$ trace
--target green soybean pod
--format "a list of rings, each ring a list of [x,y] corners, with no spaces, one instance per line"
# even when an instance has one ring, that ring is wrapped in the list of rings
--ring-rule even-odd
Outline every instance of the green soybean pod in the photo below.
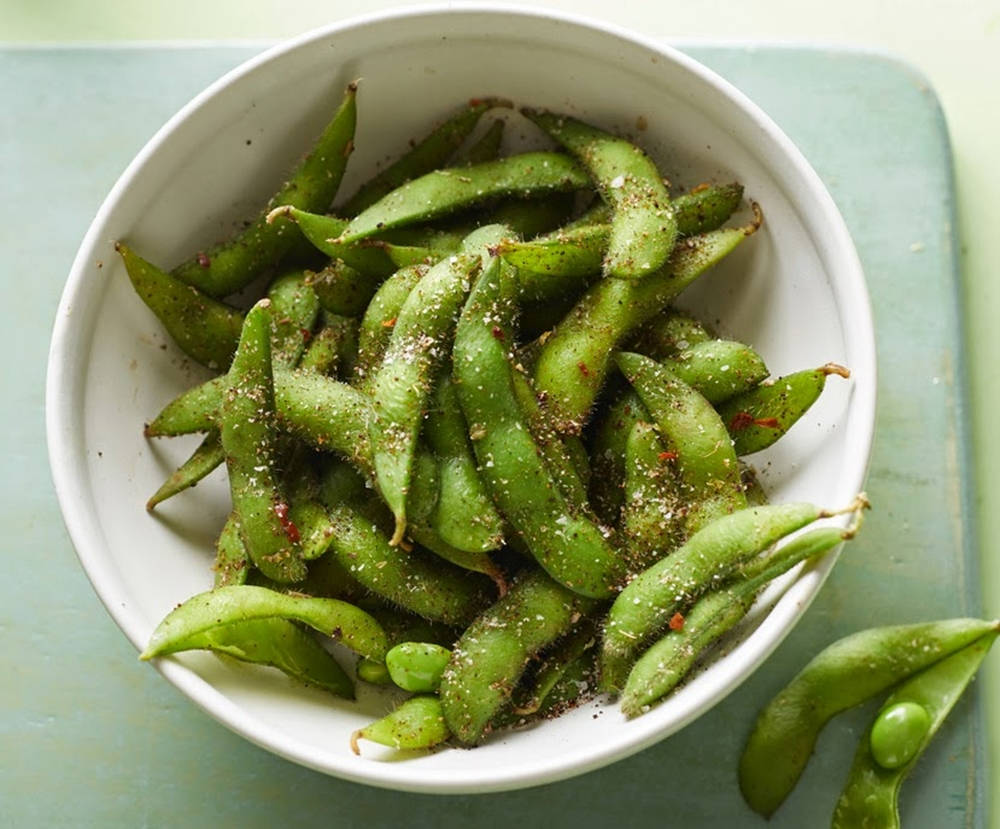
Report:
[[[711,405],[702,395],[680,380],[665,366],[640,355],[624,352],[616,356],[616,362],[634,388],[659,427],[675,456],[678,476],[681,482],[681,495],[689,506],[685,522],[687,532],[693,533],[717,517],[743,509],[746,505],[738,463],[725,426]]]
[[[719,406],[719,414],[731,434],[735,451],[741,457],[767,448],[788,431],[818,398],[829,375],[834,374],[845,378],[850,376],[849,370],[833,362],[816,369],[797,372],[760,385],[742,394],[727,400]]]
[[[335,378],[349,376],[357,355],[358,341],[358,320],[324,312],[321,316],[321,326],[316,334],[310,337],[298,364],[299,368]]]
[[[316,295],[322,308],[329,313],[349,317],[360,316],[366,309],[379,284],[379,280],[348,265],[338,258],[318,272],[309,272],[308,283]]]
[[[679,492],[680,487],[672,465],[676,454],[667,450],[655,427],[648,423],[640,421],[633,425],[627,437],[625,449],[624,503],[621,518],[621,531],[627,542],[625,551],[631,572],[640,572],[658,559],[667,555],[684,541],[685,503]]]
[[[586,292],[540,347],[534,370],[535,385],[548,391],[547,405],[560,431],[579,432],[588,418],[592,404],[605,379],[613,351],[634,331],[664,307],[666,303],[708,269],[726,256],[756,229],[756,225],[741,229],[723,229],[680,241],[666,268],[641,280],[602,279]]]
[[[572,675],[575,667],[583,663],[593,664],[592,653],[598,639],[596,622],[592,614],[583,618],[568,635],[542,657],[540,664],[531,677],[528,683],[520,685],[512,697],[512,709],[517,715],[524,716],[538,713],[550,698],[553,691],[568,674]]]
[[[705,594],[679,620],[678,626],[649,648],[631,669],[621,695],[621,709],[629,719],[639,715],[668,694],[681,682],[704,651],[742,621],[751,608],[761,588],[800,562],[817,557],[843,542],[853,534],[838,528],[825,527],[815,529],[794,538],[779,549],[749,563],[736,571],[736,577],[724,587]]]
[[[402,307],[384,356],[371,384],[371,393],[375,415],[373,423],[374,466],[379,490],[395,516],[396,526],[392,539],[393,544],[399,543],[405,534],[407,521],[407,498],[417,440],[433,376],[473,277],[479,268],[479,257],[466,254],[442,262],[430,269],[408,296]]]
[[[636,576],[617,596],[605,623],[601,657],[601,682],[603,690],[616,691],[622,688],[633,663],[649,640],[666,626],[673,614],[733,572],[735,568],[787,535],[818,519],[832,514],[807,503],[793,503],[743,509],[716,519],[691,536],[682,547]]]
[[[738,208],[743,196],[743,186],[736,182],[723,185],[701,185],[688,192],[673,199],[672,204],[679,235],[687,236],[714,230],[722,226]]]
[[[354,699],[354,684],[332,655],[311,635],[293,623],[281,618],[270,617],[233,622],[208,628],[184,641],[185,650],[207,650],[248,663],[265,665],[276,668],[297,681],[321,688],[346,699]]]
[[[416,693],[426,693],[435,692],[440,684],[441,676],[451,657],[451,650],[435,643],[408,641],[397,644],[386,653],[385,662],[391,678],[396,685],[404,690]]]
[[[341,214],[353,217],[408,181],[441,167],[460,146],[475,127],[482,115],[488,110],[495,107],[510,107],[510,102],[497,98],[471,99],[467,105],[439,125],[392,164],[364,184],[340,209]]]
[[[400,750],[415,750],[431,748],[449,739],[451,735],[445,723],[441,704],[436,696],[429,694],[415,696],[401,703],[386,716],[353,733],[350,739],[350,745],[353,752],[360,755],[359,740],[364,739]]]
[[[145,509],[152,511],[158,504],[195,485],[225,461],[225,454],[218,431],[212,431],[206,436],[193,453],[158,489],[147,501]]]
[[[711,340],[693,345],[664,362],[680,380],[692,386],[713,405],[718,405],[735,396],[749,391],[768,377],[769,372],[762,358],[751,347],[739,342],[723,340]]]
[[[369,658],[383,659],[388,649],[385,633],[377,621],[364,611],[348,603],[333,599],[295,596],[252,585],[231,585],[213,589],[190,598],[169,613],[157,626],[140,658],[148,659],[190,649],[189,639],[217,627],[261,618],[279,618],[301,622],[343,644],[356,653]]]
[[[587,596],[610,597],[624,575],[621,558],[605,537],[603,529],[587,516],[574,513],[541,455],[523,415],[514,389],[508,352],[512,344],[510,289],[512,276],[501,266],[500,258],[493,258],[479,277],[459,320],[453,351],[453,365],[459,398],[470,432],[481,475],[499,509],[539,563],[556,580]]]
[[[214,578],[214,587],[245,584],[252,566],[241,536],[238,516],[233,512],[228,517],[216,542],[216,557],[213,564]]]
[[[473,166],[454,169],[436,170],[399,187],[365,210],[353,219],[337,240],[338,244],[359,241],[391,229],[427,221],[494,199],[512,196],[528,197],[550,193],[574,191],[590,186],[587,174],[569,156],[548,152],[530,152]]]
[[[500,599],[469,626],[454,647],[451,660],[443,675],[439,692],[446,723],[453,734],[464,744],[477,744],[485,736],[493,719],[507,702],[532,657],[567,633],[582,616],[597,609],[598,603],[562,586],[537,569],[524,576]]]
[[[668,307],[651,318],[638,332],[628,348],[658,361],[669,359],[697,345],[711,340],[715,338],[708,328],[700,321],[689,315],[676,309]]]
[[[677,239],[677,223],[666,185],[655,165],[637,146],[569,116],[523,109],[525,115],[571,152],[590,172],[603,199],[612,205],[611,231],[604,263],[604,273],[611,277],[633,279],[647,276],[657,271],[666,263]]]
[[[359,384],[363,389],[371,382],[372,372],[382,360],[400,311],[411,291],[427,272],[428,268],[421,265],[402,268],[389,277],[377,290],[363,316],[358,332],[358,357],[356,370],[359,378]]]
[[[913,676],[894,691],[882,708],[882,712],[903,706],[910,706],[923,713],[923,730],[908,736],[910,758],[893,769],[880,766],[873,754],[874,729],[882,723],[881,713],[861,740],[844,790],[839,799],[832,818],[831,829],[852,829],[859,826],[874,826],[896,829],[900,827],[898,796],[903,782],[966,688],[972,680],[997,636],[995,628],[970,644]],[[901,727],[898,723],[888,727],[897,731],[896,740]],[[893,735],[882,735],[882,739],[893,739]]]
[[[997,622],[961,618],[914,624],[867,629],[837,641],[816,655],[803,669],[759,714],[740,760],[739,780],[744,799],[753,810],[765,816],[773,814],[794,787],[811,755],[820,731],[833,716],[857,705],[969,645],[997,628]]]
[[[300,581],[307,574],[302,554],[280,511],[288,508],[276,476],[276,416],[270,345],[270,301],[264,298],[248,312],[238,348],[227,376],[228,380],[219,411],[221,443],[225,451],[233,507],[238,516],[241,534],[248,553],[255,566],[267,577],[282,583]]]
[[[186,390],[168,403],[152,421],[145,426],[144,433],[145,437],[168,437],[210,431],[218,427],[217,416],[227,382],[227,378],[223,374]]]
[[[493,160],[499,157],[505,126],[505,121],[498,118],[492,121],[483,133],[468,146],[459,150],[451,160],[450,166],[471,165]]]
[[[196,361],[210,368],[224,370],[229,364],[236,349],[243,322],[243,315],[240,311],[217,300],[154,266],[122,242],[115,242],[115,249],[121,256],[135,291],[157,317],[183,352]]]
[[[445,542],[468,552],[485,552],[499,548],[503,540],[503,520],[497,512],[479,475],[474,454],[469,442],[468,429],[449,370],[438,380],[433,400],[433,406],[429,409],[424,427],[425,437],[439,464],[439,495],[430,522]]]
[[[624,490],[626,474],[626,443],[634,425],[641,421],[648,422],[652,420],[635,391],[630,388],[613,400],[596,424],[593,435],[590,455],[593,468],[589,490],[590,501],[596,514],[609,526],[614,525],[620,520],[625,502]]]
[[[320,305],[316,294],[307,282],[306,271],[293,271],[282,274],[270,284],[267,293],[272,308],[271,341],[272,359],[275,365],[284,368],[294,368],[299,362],[320,313]]]
[[[266,221],[269,211],[280,205],[290,205],[306,211],[323,211],[330,205],[337,191],[352,148],[356,121],[356,83],[348,84],[343,102],[317,141],[313,149],[292,174],[289,180],[272,198],[267,208],[251,224],[230,240],[198,254],[173,270],[172,275],[181,281],[194,286],[212,296],[224,296],[238,291],[266,269],[278,263],[282,256],[292,248],[299,236],[288,220]]]

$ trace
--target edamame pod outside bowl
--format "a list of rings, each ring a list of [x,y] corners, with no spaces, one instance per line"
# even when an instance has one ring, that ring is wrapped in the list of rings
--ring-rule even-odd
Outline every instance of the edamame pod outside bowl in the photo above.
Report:
[[[169,400],[212,374],[186,361],[132,288],[112,244],[121,239],[163,268],[172,268],[259,212],[335,110],[348,83],[358,78],[358,129],[339,200],[469,99],[495,95],[521,106],[563,112],[610,131],[635,136],[679,193],[700,183],[739,181],[765,214],[761,230],[682,295],[677,304],[718,325],[720,335],[753,344],[775,376],[834,362],[850,367],[851,379],[831,383],[808,416],[754,462],[773,501],[807,500],[830,508],[846,505],[863,486],[873,440],[876,376],[873,324],[864,276],[845,224],[816,173],[782,131],[737,89],[683,53],[639,34],[567,14],[513,7],[448,3],[363,16],[307,33],[256,56],[211,85],[166,123],[132,161],[101,206],[73,263],[55,324],[47,378],[47,428],[53,476],[65,521],[83,566],[110,615],[140,652],[160,619],[178,603],[211,587],[213,543],[230,510],[228,486],[220,470],[149,515],[144,502],[197,445],[199,436],[156,442],[143,438],[143,427]],[[357,758],[350,749],[350,735],[389,710],[382,690],[360,686],[357,702],[292,683],[270,669],[241,666],[198,651],[155,660],[156,668],[199,707],[252,742],[295,762],[349,780],[400,790],[449,794],[508,790],[559,780],[606,765],[671,735],[711,708],[750,675],[790,631],[820,589],[836,553],[773,584],[753,617],[752,632],[660,706],[630,721],[610,702],[596,718],[592,703],[526,730],[498,732],[474,750],[443,749],[388,763],[393,752],[376,747]],[[505,152],[553,146],[514,109],[506,109]],[[732,225],[753,221],[747,203]]]

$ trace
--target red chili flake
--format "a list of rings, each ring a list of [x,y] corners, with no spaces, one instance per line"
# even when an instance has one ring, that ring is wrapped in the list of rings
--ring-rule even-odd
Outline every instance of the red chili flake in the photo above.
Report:
[[[683,629],[685,621],[684,617],[681,613],[677,612],[670,618],[668,625],[669,629],[675,631],[679,631]]]
[[[658,454],[658,460],[662,461],[671,460],[675,460],[678,458],[678,454],[673,451],[665,451]]]
[[[470,98],[467,104],[471,107],[479,106],[482,102],[482,100],[478,98]]]
[[[199,251],[196,255],[196,260],[200,267],[207,269],[211,266],[211,261],[209,257],[206,253]]]
[[[767,418],[761,418],[753,420],[753,424],[764,428],[777,429],[781,427],[776,417],[771,417]]]
[[[584,377],[590,377],[590,372],[585,362],[582,361],[577,364],[578,369]]]
[[[382,323],[382,327],[391,328],[396,324],[397,319],[398,318],[394,317],[388,320],[384,320]]]
[[[729,431],[740,431],[745,429],[754,424],[754,419],[752,415],[744,411],[740,411],[735,414],[730,421],[729,426]]]
[[[289,505],[284,502],[279,502],[274,505],[274,510],[284,531],[289,539],[293,543],[298,543],[301,537],[300,533],[296,525],[289,518]]]
[[[498,326],[494,326],[491,332],[493,337],[499,340],[504,340],[504,333],[502,329]]]
[[[312,337],[312,332],[305,328],[299,328],[300,332],[304,342],[309,342]]]

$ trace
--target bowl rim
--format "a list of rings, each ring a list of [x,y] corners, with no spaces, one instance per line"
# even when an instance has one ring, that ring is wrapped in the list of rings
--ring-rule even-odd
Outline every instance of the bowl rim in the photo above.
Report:
[[[838,306],[853,311],[841,321],[852,347],[852,370],[866,381],[851,383],[851,405],[856,440],[851,451],[863,460],[847,483],[856,491],[862,490],[874,441],[876,372],[874,331],[870,300],[859,257],[840,213],[821,179],[791,140],[757,105],[728,81],[673,46],[618,25],[574,13],[513,4],[486,2],[442,2],[366,13],[307,31],[277,44],[238,65],[204,89],[162,125],[127,166],[101,204],[73,260],[54,323],[47,366],[45,412],[50,469],[64,521],[79,560],[105,608],[137,650],[142,650],[146,625],[132,611],[112,572],[103,564],[100,526],[86,508],[90,496],[82,440],[68,425],[73,412],[72,401],[80,399],[84,372],[70,368],[81,363],[87,335],[76,329],[71,321],[88,307],[86,275],[105,241],[104,227],[121,194],[129,188],[158,148],[188,117],[238,79],[277,58],[321,40],[369,26],[422,17],[461,14],[515,16],[565,24],[645,48],[684,70],[720,94],[771,141],[807,188],[812,208],[820,212],[830,249],[836,249],[841,277],[830,286]],[[836,551],[802,572],[777,600],[755,632],[741,646],[741,663],[720,665],[713,692],[691,706],[666,727],[633,729],[630,738],[577,756],[563,756],[560,762],[525,763],[502,770],[452,772],[444,780],[438,770],[423,771],[412,764],[367,762],[335,756],[317,758],[312,747],[298,742],[249,714],[182,663],[168,658],[154,661],[158,671],[202,710],[251,742],[296,763],[355,782],[404,791],[432,793],[484,793],[536,786],[581,774],[640,751],[679,730],[714,706],[748,678],[783,640],[817,594],[837,558]]]

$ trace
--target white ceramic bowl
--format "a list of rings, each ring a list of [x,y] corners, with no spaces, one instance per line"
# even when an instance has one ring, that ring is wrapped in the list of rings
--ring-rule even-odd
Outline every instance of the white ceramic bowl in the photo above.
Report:
[[[107,609],[138,649],[172,606],[209,586],[212,543],[229,505],[221,473],[148,515],[143,502],[193,446],[193,439],[151,443],[142,437],[142,425],[180,391],[206,376],[183,360],[132,290],[111,244],[120,237],[165,267],[225,234],[261,206],[325,121],[348,81],[361,77],[359,133],[344,192],[467,98],[491,94],[576,115],[603,126],[640,135],[642,143],[677,185],[738,179],[765,210],[764,229],[686,295],[683,303],[719,322],[723,332],[756,345],[776,374],[836,361],[853,368],[851,382],[832,381],[815,409],[762,460],[765,484],[776,500],[806,499],[826,505],[844,505],[862,485],[873,436],[875,377],[873,330],[863,274],[843,221],[816,174],[780,130],[736,89],[688,57],[631,32],[546,11],[449,6],[374,15],[313,32],[263,53],[213,84],[166,124],[132,162],[100,208],[74,262],[55,324],[48,374],[47,422],[52,470],[65,520],[83,565]],[[834,558],[783,583],[788,588],[750,636],[651,713],[627,723],[614,705],[589,705],[527,731],[498,735],[474,751],[448,750],[391,763],[375,748],[356,758],[348,748],[348,734],[386,709],[377,693],[350,704],[290,683],[273,671],[228,665],[202,653],[160,660],[155,667],[199,706],[252,741],[296,762],[351,780],[404,790],[446,792],[494,791],[543,783],[593,769],[661,740],[710,708],[750,674],[790,630],[819,588]]]

